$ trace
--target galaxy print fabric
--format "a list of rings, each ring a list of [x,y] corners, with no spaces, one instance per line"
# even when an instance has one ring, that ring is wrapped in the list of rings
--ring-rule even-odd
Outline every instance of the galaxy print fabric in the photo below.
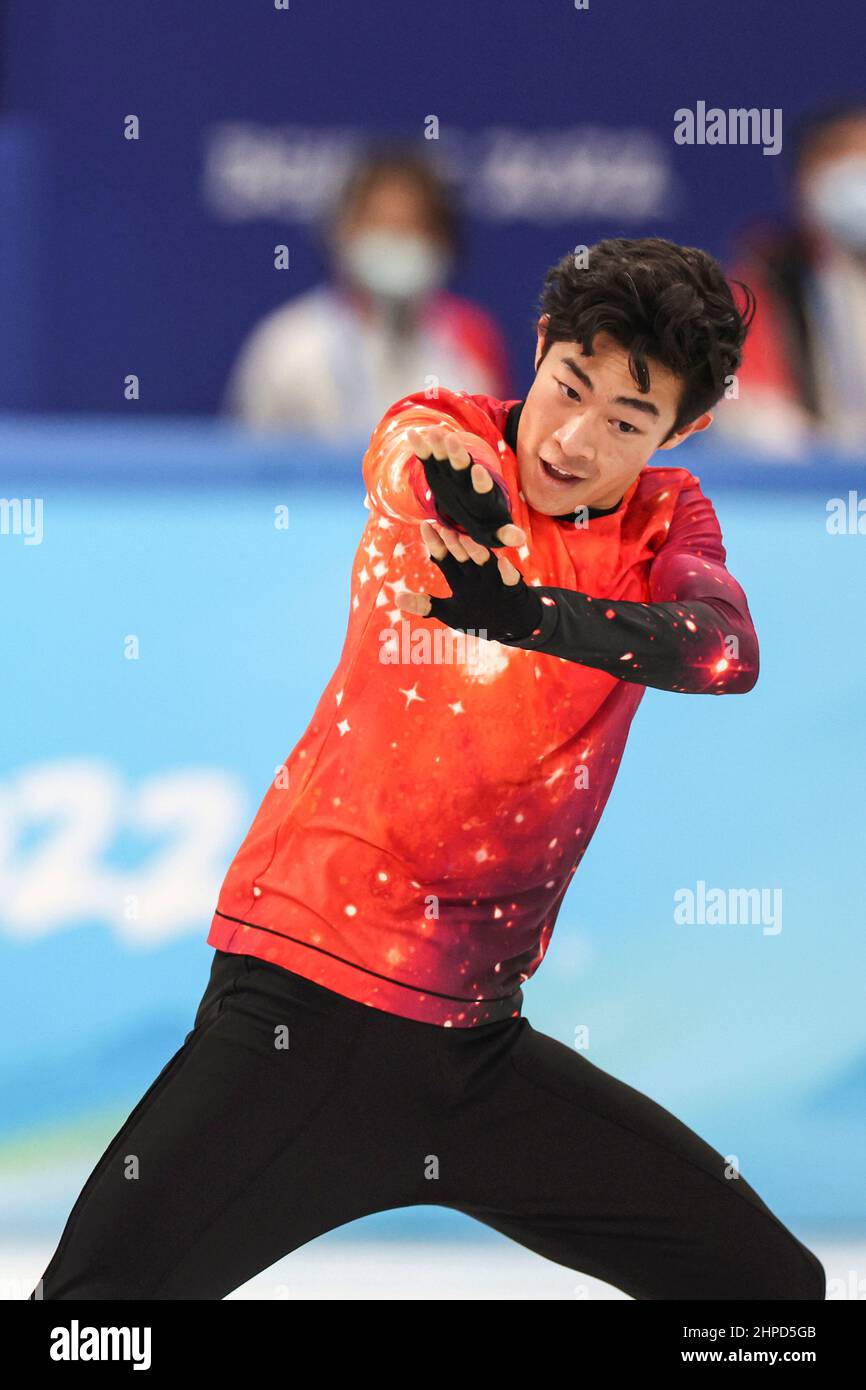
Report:
[[[520,494],[516,458],[502,435],[512,402],[440,389],[434,400],[421,391],[394,403],[376,428],[361,464],[369,514],[352,566],[347,633],[340,659],[305,730],[275,775],[224,880],[208,936],[211,946],[267,959],[364,1005],[442,1027],[470,1027],[520,1014],[525,984],[544,957],[562,901],[607,802],[631,725],[647,684],[678,692],[721,693],[748,690],[757,675],[757,643],[742,590],[727,570],[718,522],[695,477],[684,469],[647,465],[627,491],[619,508],[579,526],[529,510]],[[547,601],[539,637],[507,644],[461,635],[437,620],[405,615],[395,602],[401,590],[447,594],[445,579],[425,553],[418,522],[436,515],[421,463],[408,451],[406,431],[432,423],[454,428],[509,492],[513,519],[528,535],[525,547],[505,551]]]

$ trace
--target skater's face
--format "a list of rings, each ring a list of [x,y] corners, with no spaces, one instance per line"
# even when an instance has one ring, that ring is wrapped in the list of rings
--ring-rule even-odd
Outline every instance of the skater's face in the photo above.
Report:
[[[584,354],[575,342],[555,342],[543,358],[545,317],[539,321],[535,363],[537,375],[526,397],[518,427],[517,454],[522,493],[528,505],[545,514],[556,515],[581,507],[614,507],[656,450],[673,448],[693,432],[706,428],[713,418],[709,411],[665,441],[661,442],[675,422],[683,381],[657,362],[649,360],[650,390],[641,394],[628,368],[628,352],[605,333],[594,336],[592,357]],[[554,476],[545,465],[553,465],[570,475],[567,479]]]

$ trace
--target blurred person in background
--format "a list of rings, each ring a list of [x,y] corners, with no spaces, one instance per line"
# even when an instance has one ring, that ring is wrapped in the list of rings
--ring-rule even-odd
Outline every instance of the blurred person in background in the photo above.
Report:
[[[811,447],[827,446],[853,452],[866,450],[866,103],[841,103],[806,117],[795,134],[789,180],[791,215],[788,225],[752,224],[741,236],[732,275],[747,281],[757,297],[757,311],[738,377],[739,397],[719,403],[716,419],[718,429],[730,438],[794,458],[803,457]]]
[[[375,150],[356,166],[342,189],[324,232],[333,278],[269,313],[248,336],[232,371],[226,398],[227,410],[253,428],[299,430],[336,442],[368,436],[386,409],[405,393],[436,385],[503,397],[512,386],[504,336],[488,312],[443,288],[460,252],[458,218],[453,196],[425,157],[393,143]]]

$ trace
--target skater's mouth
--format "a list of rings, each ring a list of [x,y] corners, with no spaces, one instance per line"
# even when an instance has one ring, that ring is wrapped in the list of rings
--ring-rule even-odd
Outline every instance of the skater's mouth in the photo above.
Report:
[[[585,481],[589,475],[585,472],[563,469],[550,464],[539,455],[539,461],[545,476],[555,482],[565,485],[573,484],[580,481]]]

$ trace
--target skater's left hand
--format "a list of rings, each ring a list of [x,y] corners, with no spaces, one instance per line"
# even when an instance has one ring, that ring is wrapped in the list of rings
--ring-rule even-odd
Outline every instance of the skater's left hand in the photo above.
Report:
[[[540,625],[543,611],[541,600],[510,561],[502,555],[495,562],[488,549],[468,536],[444,525],[426,521],[421,523],[421,535],[431,559],[442,571],[452,588],[452,596],[445,598],[410,592],[397,594],[397,604],[404,611],[423,617],[435,617],[457,630],[469,630],[486,640],[521,640],[528,636]]]
[[[512,522],[509,500],[486,467],[473,459],[457,431],[430,426],[407,431],[408,442],[421,461],[439,519],[481,544],[492,547],[520,547],[526,543],[526,532]]]

